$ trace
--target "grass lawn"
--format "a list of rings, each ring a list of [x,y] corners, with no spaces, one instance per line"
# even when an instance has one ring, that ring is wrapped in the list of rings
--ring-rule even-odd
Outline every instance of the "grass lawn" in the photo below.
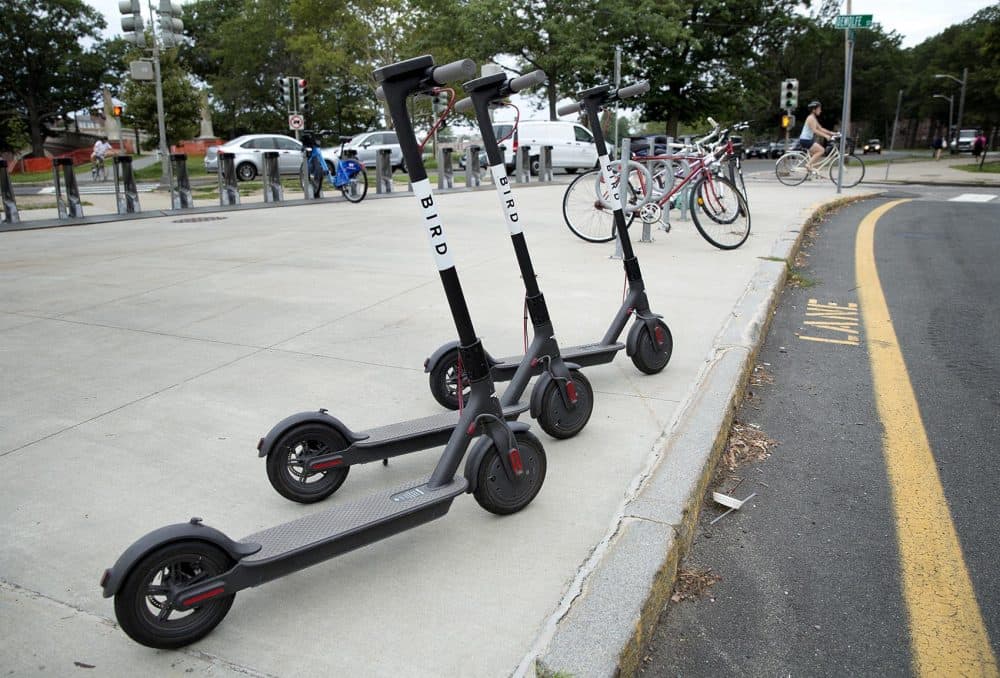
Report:
[[[980,168],[979,164],[973,164],[953,165],[952,168],[972,173],[1000,173],[1000,159],[993,161],[985,161],[981,168]]]

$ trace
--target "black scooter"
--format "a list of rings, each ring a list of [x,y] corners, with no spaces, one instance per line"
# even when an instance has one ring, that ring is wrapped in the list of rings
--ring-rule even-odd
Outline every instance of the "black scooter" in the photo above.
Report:
[[[671,357],[673,345],[672,336],[662,316],[654,314],[650,309],[638,263],[631,244],[625,217],[619,201],[612,197],[614,217],[622,245],[624,269],[628,282],[628,292],[604,336],[598,343],[561,348],[561,358],[575,367],[609,363],[623,347],[636,366],[642,373],[655,374],[664,369]],[[614,91],[610,85],[601,86],[579,93],[580,101],[559,108],[558,115],[566,115],[586,108],[606,186],[617,187],[619,181],[613,171],[599,119],[600,108],[608,102],[641,94],[650,89],[647,81]],[[428,373],[431,393],[442,406],[453,410],[459,408],[459,397],[465,398],[470,384],[464,377],[457,343],[449,342],[436,350],[424,363],[424,371]],[[534,343],[525,356],[515,356],[498,359],[490,358],[494,382],[512,381],[511,388],[518,397],[523,393],[528,378],[542,373],[545,366],[535,361]],[[465,85],[483,87],[481,95],[470,93],[491,165],[495,165],[496,157],[490,155],[491,147],[496,148],[496,141],[487,111],[484,119],[479,109],[493,99],[489,78],[481,78]],[[526,247],[520,248],[512,233],[525,284],[530,280],[534,283],[534,274],[525,273]],[[528,292],[528,306],[538,341],[541,321],[546,320],[530,302],[532,295]],[[540,410],[535,409],[536,393],[532,397],[532,416],[538,420],[543,429],[553,435]],[[625,344],[617,341],[633,313],[637,319],[630,329]],[[494,166],[494,179],[500,191],[499,176],[506,185],[506,176],[501,166],[499,173]],[[526,360],[531,369],[524,370]]]
[[[178,648],[201,639],[225,618],[237,591],[270,581],[445,515],[456,496],[469,491],[485,509],[498,514],[514,513],[529,505],[543,484],[546,470],[545,448],[524,423],[506,422],[492,382],[486,353],[475,333],[405,105],[408,97],[447,82],[468,78],[475,73],[475,63],[465,60],[435,68],[429,55],[383,67],[373,72],[383,90],[400,142],[415,193],[421,205],[426,230],[460,340],[460,350],[471,384],[470,398],[432,474],[345,505],[304,516],[235,541],[197,519],[156,529],[130,546],[101,578],[104,597],[114,596],[116,617],[123,630],[135,641],[154,648]],[[323,412],[295,415],[302,419],[288,428],[312,427],[331,437],[341,424]],[[461,474],[459,468],[472,440],[478,436]]]

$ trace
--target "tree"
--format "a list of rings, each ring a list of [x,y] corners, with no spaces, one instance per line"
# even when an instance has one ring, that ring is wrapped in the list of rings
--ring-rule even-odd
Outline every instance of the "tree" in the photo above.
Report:
[[[175,141],[193,137],[199,129],[201,96],[188,75],[181,67],[175,51],[169,50],[159,54],[167,139]],[[122,97],[126,105],[127,118],[131,125],[145,129],[149,135],[148,148],[156,148],[159,144],[159,130],[154,82],[129,80],[124,89]]]
[[[25,121],[29,133],[33,155],[42,157],[46,123],[74,111],[91,106],[105,70],[105,60],[102,54],[101,30],[106,25],[102,15],[79,0],[0,0],[0,82],[0,115],[18,117]],[[81,42],[95,41],[90,49],[81,46]]]

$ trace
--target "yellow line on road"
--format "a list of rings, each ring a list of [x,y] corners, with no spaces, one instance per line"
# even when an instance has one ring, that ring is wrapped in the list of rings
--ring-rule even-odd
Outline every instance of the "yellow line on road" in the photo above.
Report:
[[[893,201],[874,210],[861,222],[856,239],[856,278],[872,372],[877,409],[884,427],[883,448],[890,482],[899,551],[903,594],[908,612],[914,672],[917,676],[999,676],[997,662],[993,653],[922,420],[879,279],[874,256],[874,233],[877,220],[892,208],[906,201]]]

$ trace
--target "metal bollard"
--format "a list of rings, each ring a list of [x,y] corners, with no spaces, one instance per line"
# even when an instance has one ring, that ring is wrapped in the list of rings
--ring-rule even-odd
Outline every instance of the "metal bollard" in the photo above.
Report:
[[[187,158],[186,154],[178,154],[170,154],[170,160],[172,168],[172,172],[171,199],[172,209],[187,209],[193,207],[193,197],[189,177],[187,170]]]
[[[376,153],[376,192],[379,194],[392,192],[393,188],[391,156],[391,149],[379,149]]]
[[[280,154],[276,151],[265,151],[263,154],[263,170],[262,177],[264,185],[263,190],[265,203],[280,203],[283,199],[283,188],[281,184],[278,159]]]
[[[20,219],[17,208],[11,181],[8,172],[6,159],[0,158],[0,197],[3,203],[3,222],[8,224],[19,223]]]
[[[240,205],[240,197],[237,184],[238,180],[236,174],[234,161],[235,157],[234,153],[224,152],[218,153],[218,173],[220,206]]]
[[[515,156],[515,181],[519,183],[529,183],[530,171],[530,146],[526,145],[520,145],[517,149]]]
[[[465,176],[467,188],[481,186],[482,182],[481,166],[479,160],[480,147],[476,145],[469,145],[466,150],[466,157]]]
[[[551,182],[553,179],[552,154],[553,146],[549,145],[543,145],[539,157],[539,163],[538,180],[541,182]]]
[[[451,147],[441,147],[438,160],[438,190],[449,189],[454,187],[454,171],[451,157],[454,149]]]
[[[73,169],[72,158],[55,158],[53,162],[53,172],[57,204],[58,219],[79,218],[84,217],[77,183]],[[65,200],[63,196],[63,185],[65,189]],[[60,166],[62,170],[60,178]]]
[[[132,167],[132,158],[128,155],[116,155],[113,159],[113,168],[116,202],[118,214],[129,214],[141,212],[138,193]]]

